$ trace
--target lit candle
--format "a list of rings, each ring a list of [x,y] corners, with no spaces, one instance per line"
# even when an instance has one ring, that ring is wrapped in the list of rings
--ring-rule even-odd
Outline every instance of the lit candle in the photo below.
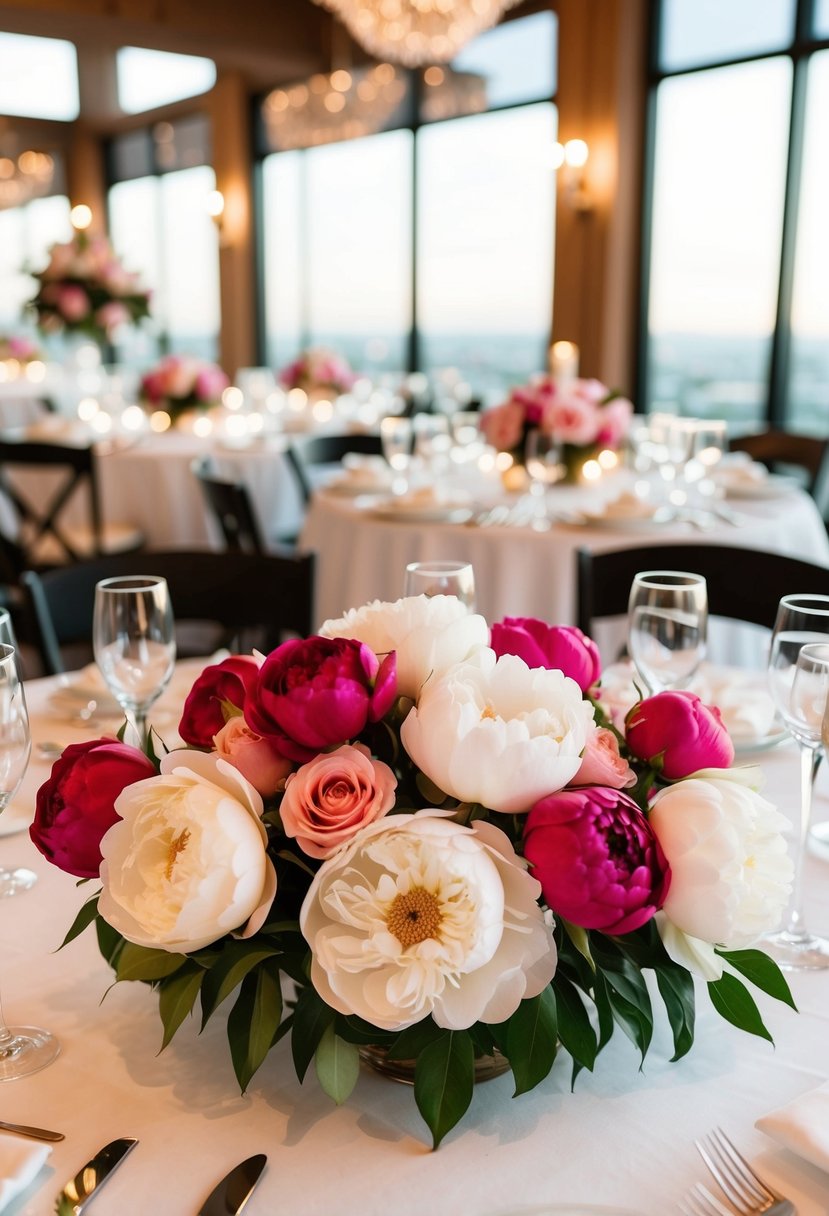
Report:
[[[549,355],[549,369],[550,375],[557,385],[562,386],[572,381],[578,376],[579,364],[579,349],[574,343],[567,341],[557,341],[551,345]]]

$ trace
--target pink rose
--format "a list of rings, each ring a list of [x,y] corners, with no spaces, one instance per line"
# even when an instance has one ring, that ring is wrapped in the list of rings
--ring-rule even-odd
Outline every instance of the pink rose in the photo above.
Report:
[[[230,718],[214,737],[214,747],[219,756],[231,763],[253,786],[264,799],[275,794],[293,768],[293,764],[278,752],[271,743],[254,733],[239,714]]]
[[[193,747],[205,749],[212,748],[214,736],[218,734],[225,724],[226,718],[222,706],[222,702],[229,702],[236,710],[244,711],[247,698],[259,675],[259,663],[253,656],[233,655],[219,663],[206,667],[194,683],[185,701],[178,732],[183,741]]]
[[[115,301],[110,301],[99,308],[95,315],[96,322],[108,333],[116,329],[130,320],[129,310],[122,303]]]
[[[633,412],[633,407],[630,401],[622,397],[616,397],[601,408],[599,418],[599,430],[596,441],[600,445],[614,449],[620,446],[628,432]]]
[[[579,395],[569,394],[554,398],[545,413],[542,426],[561,442],[578,446],[586,446],[594,443],[599,430],[600,412],[597,406],[592,402]]]
[[[56,300],[57,308],[65,319],[70,322],[76,322],[85,318],[90,313],[90,303],[89,298],[85,290],[79,286],[69,283],[58,290]]]
[[[481,430],[487,443],[498,450],[505,451],[513,449],[522,443],[525,416],[523,407],[516,401],[511,400],[487,410],[481,416]]]
[[[546,412],[550,407],[557,391],[555,384],[549,377],[543,377],[511,391],[510,400],[521,405],[526,423],[531,426],[540,426]]]
[[[626,742],[631,752],[660,770],[663,778],[670,781],[682,779],[704,768],[728,768],[734,760],[734,747],[717,707],[705,705],[696,694],[685,690],[668,690],[639,702],[630,711],[626,720]]]
[[[199,370],[196,376],[194,390],[198,399],[203,402],[213,402],[218,400],[229,384],[229,379],[222,369],[214,365],[206,365]]]
[[[629,933],[647,922],[663,904],[670,884],[670,869],[658,841],[643,813],[626,794],[597,785],[553,794],[534,804],[525,823],[524,854],[541,886],[544,898],[554,913],[580,927],[600,930],[613,935]]]
[[[612,730],[600,727],[588,738],[579,771],[569,784],[573,786],[600,785],[616,789],[626,788],[635,784],[637,778],[635,773],[626,760],[621,756],[617,737]]]
[[[583,692],[599,679],[601,672],[601,661],[598,649],[594,642],[575,626],[550,626],[533,618],[507,618],[492,626],[490,644],[496,655],[513,654],[523,659],[528,666],[560,670],[578,683]]]
[[[332,752],[320,755],[288,777],[280,811],[282,825],[287,835],[295,838],[304,852],[315,858],[327,858],[339,846],[353,837],[357,831],[388,813],[394,805],[396,780],[393,772],[384,762],[372,759],[369,750],[361,744],[343,746]]]
[[[35,817],[29,831],[30,837],[41,853],[60,869],[83,878],[97,877],[101,861],[100,842],[106,832],[119,818],[114,806],[116,799],[127,786],[156,775],[155,767],[142,751],[112,739],[103,738],[67,746],[52,766],[51,775],[37,792]]]

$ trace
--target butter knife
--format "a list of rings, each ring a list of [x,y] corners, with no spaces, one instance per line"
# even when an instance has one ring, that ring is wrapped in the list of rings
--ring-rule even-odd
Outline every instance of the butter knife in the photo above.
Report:
[[[198,1212],[198,1216],[239,1216],[254,1190],[268,1159],[265,1154],[258,1154],[243,1161],[233,1168],[216,1186]]]
[[[0,1121],[0,1131],[6,1131],[15,1134],[45,1141],[55,1142],[62,1141],[65,1137],[65,1134],[27,1125]]]
[[[136,1138],[126,1137],[115,1140],[100,1150],[64,1187],[58,1196],[56,1208],[57,1216],[82,1216],[91,1197],[138,1142]]]

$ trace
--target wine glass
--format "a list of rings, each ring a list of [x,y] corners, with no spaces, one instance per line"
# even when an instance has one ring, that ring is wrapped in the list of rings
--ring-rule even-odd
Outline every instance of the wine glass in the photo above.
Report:
[[[440,595],[451,595],[456,597],[472,612],[475,606],[475,587],[473,566],[468,562],[448,560],[444,561],[416,562],[407,564],[404,585],[404,596],[425,595],[429,597]]]
[[[0,813],[7,807],[17,792],[27,768],[31,751],[31,737],[23,687],[18,675],[15,648],[0,643]],[[6,1026],[0,1006],[0,1080],[12,1080],[35,1072],[49,1064],[58,1055],[59,1045],[56,1039],[47,1031],[27,1026]]]
[[[96,661],[106,683],[127,716],[132,719],[141,746],[145,744],[147,712],[169,683],[174,667],[176,651],[173,616],[167,582],[163,577],[149,576],[110,577],[96,585],[93,627],[93,648]]]
[[[32,887],[37,880],[36,874],[30,868],[19,866],[0,866],[0,898],[13,896]],[[0,609],[0,643],[18,650],[17,643],[10,614],[7,609]]]
[[[381,420],[380,427],[382,450],[385,458],[395,475],[393,487],[395,493],[404,493],[407,486],[407,473],[410,465],[413,437],[412,421],[409,417],[387,416]]]
[[[768,670],[771,693],[777,709],[798,745],[800,753],[800,814],[793,848],[794,878],[788,920],[784,928],[764,939],[764,947],[781,966],[792,970],[829,968],[829,940],[810,933],[806,928],[802,905],[802,870],[811,813],[814,780],[824,753],[821,732],[829,683],[829,596],[793,594],[781,598],[772,636]]]
[[[669,689],[677,689],[686,686],[698,669],[705,655],[707,630],[707,588],[705,579],[697,574],[679,571],[656,570],[637,573],[630,590],[628,617],[628,648],[630,656],[650,695]]]
[[[562,478],[563,472],[561,443],[551,433],[538,429],[533,429],[528,433],[525,443],[525,465],[530,478],[530,493],[535,505],[532,527],[543,530],[551,526],[547,506],[547,489]]]

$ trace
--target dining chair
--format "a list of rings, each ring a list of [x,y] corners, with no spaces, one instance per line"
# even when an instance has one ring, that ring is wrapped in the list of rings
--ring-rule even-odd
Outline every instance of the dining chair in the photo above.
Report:
[[[167,579],[180,643],[183,623],[210,623],[218,627],[206,648],[182,645],[180,653],[205,654],[221,645],[248,651],[255,647],[266,653],[288,635],[308,636],[312,630],[315,560],[313,553],[292,553],[259,555],[237,552],[218,553],[205,550],[150,552],[109,556],[41,572],[25,571],[22,576],[33,640],[46,674],[57,674],[65,669],[62,647],[85,645],[90,651],[96,583],[110,577],[149,574]]]
[[[267,551],[250,497],[244,482],[220,474],[209,457],[193,461],[191,468],[198,482],[210,516],[218,527],[222,535],[226,550],[232,552],[246,552],[262,555]]]
[[[829,439],[775,429],[769,429],[762,432],[734,437],[729,440],[729,450],[744,452],[773,472],[789,467],[802,470],[806,478],[804,487],[818,502],[824,515],[824,507],[828,506],[825,483],[829,474],[828,465]]]
[[[703,543],[652,545],[599,552],[581,548],[577,552],[577,592],[576,623],[583,632],[591,636],[597,619],[626,615],[631,584],[635,574],[646,570],[667,569],[693,572],[706,577],[710,615],[772,628],[782,596],[797,591],[829,595],[829,567],[769,551]]]
[[[94,445],[78,446],[36,441],[13,441],[0,438],[0,496],[17,523],[19,531],[13,541],[23,550],[27,567],[43,567],[115,553],[131,552],[142,548],[144,539],[139,529],[126,523],[104,520],[98,487]],[[79,496],[86,499],[86,522],[66,521],[65,510],[76,503]],[[27,486],[24,474],[37,472],[36,485]]]
[[[382,442],[379,435],[362,433],[312,436],[293,440],[286,449],[285,454],[292,468],[303,502],[307,505],[310,501],[313,491],[313,482],[310,471],[313,467],[337,464],[349,453],[369,455],[382,455]]]

